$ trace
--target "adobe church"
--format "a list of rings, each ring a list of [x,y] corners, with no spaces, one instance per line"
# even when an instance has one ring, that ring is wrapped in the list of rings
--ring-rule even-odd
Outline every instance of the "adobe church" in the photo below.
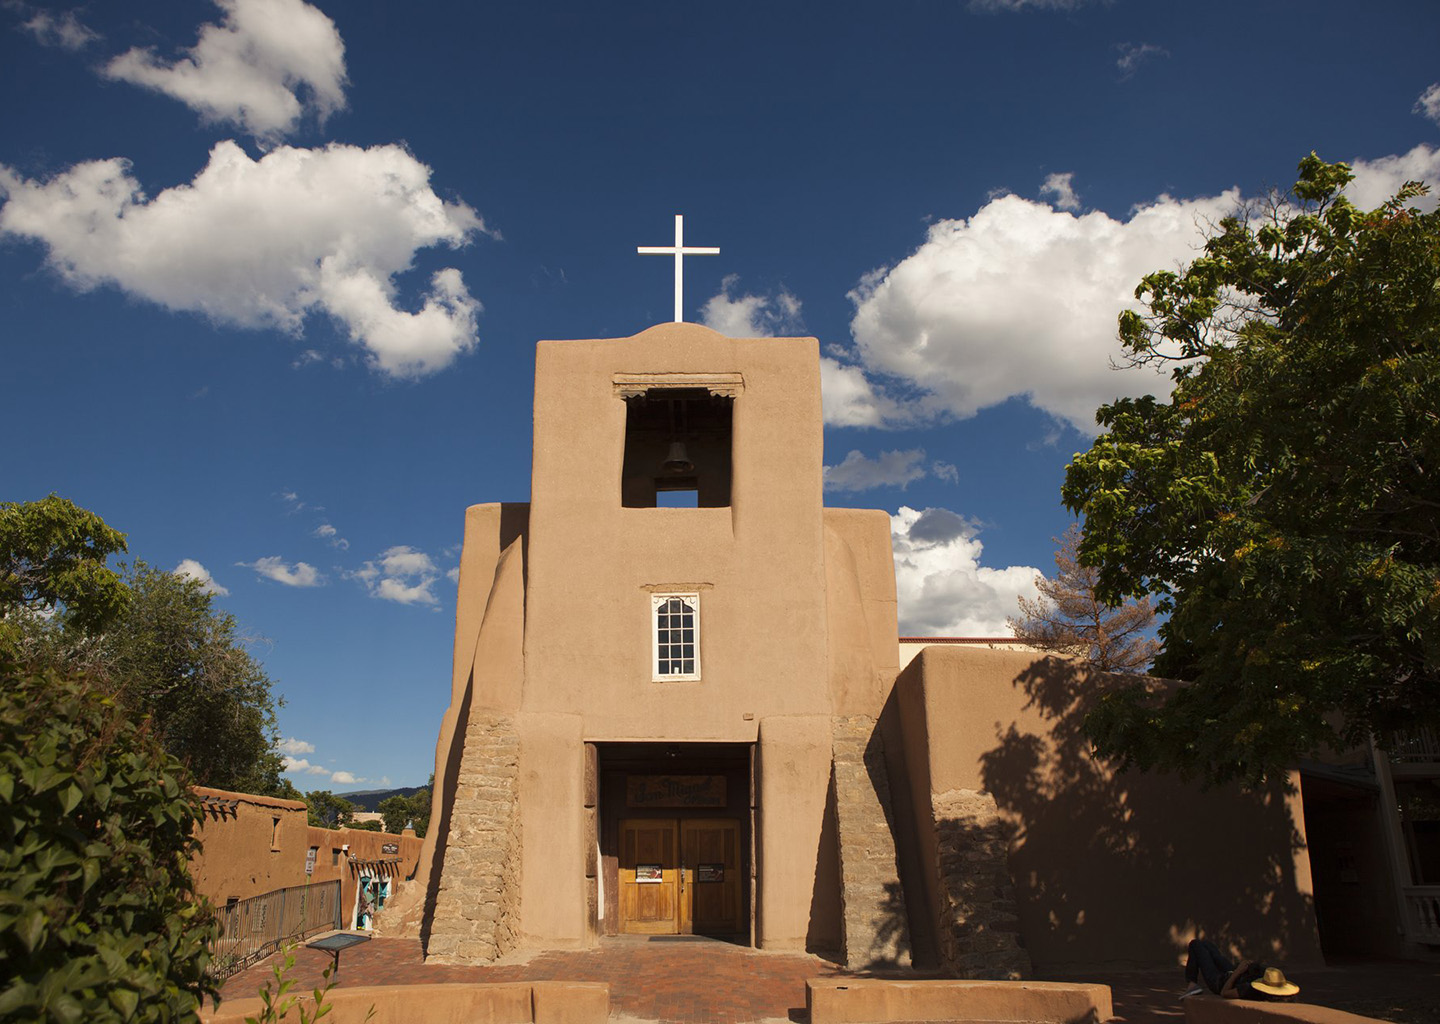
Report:
[[[671,322],[622,339],[539,342],[536,353],[531,502],[473,505],[465,514],[450,705],[438,738],[432,822],[418,875],[426,899],[414,916],[430,962],[485,963],[513,950],[583,948],[617,935],[710,935],[765,949],[814,951],[852,967],[917,965],[972,977],[1052,976],[1089,967],[1171,964],[1197,933],[1291,965],[1320,959],[1299,795],[1202,792],[1171,779],[1116,775],[1090,757],[1077,722],[1106,680],[1065,659],[965,643],[928,646],[901,671],[888,515],[822,505],[822,421],[818,342],[812,338],[729,338],[697,325]]]

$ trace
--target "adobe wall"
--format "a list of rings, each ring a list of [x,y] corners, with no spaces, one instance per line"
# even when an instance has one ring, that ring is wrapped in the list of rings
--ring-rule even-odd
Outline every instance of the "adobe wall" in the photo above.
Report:
[[[757,720],[768,715],[828,714],[824,545],[822,517],[822,439],[816,339],[732,339],[694,324],[663,324],[630,338],[593,341],[542,341],[537,345],[533,469],[527,570],[524,711],[583,715],[586,740],[656,738],[754,743]],[[619,490],[627,422],[621,385],[637,378],[698,386],[722,381],[735,388],[731,506],[714,508],[625,508]],[[700,592],[701,682],[652,682],[650,595],[671,590]]]
[[[1106,967],[1175,965],[1190,938],[1200,935],[1253,956],[1295,965],[1321,962],[1299,793],[1247,794],[1229,787],[1203,792],[1170,776],[1115,772],[1091,757],[1079,723],[1109,678],[1069,660],[1017,651],[928,646],[900,676],[896,692],[912,800],[931,815],[948,793],[988,791],[1012,830],[1009,863],[1018,902],[1021,935],[1038,972],[1054,974]],[[939,869],[934,827],[921,830],[922,855],[932,878]]]
[[[351,927],[361,869],[357,861],[365,864],[364,874],[391,879],[392,901],[400,897],[413,882],[424,842],[407,829],[402,835],[347,828],[333,829],[307,825],[307,846],[316,848],[315,866],[309,880],[311,884],[341,880],[342,927]],[[386,925],[398,920],[393,902],[388,902],[385,911],[376,918],[375,930],[390,933]],[[398,848],[396,853],[385,853],[384,845],[393,845]],[[297,884],[303,884],[304,854],[302,850],[301,877]]]
[[[466,508],[459,573],[450,703],[443,716],[437,738],[430,822],[418,860],[415,890],[397,907],[399,920],[392,922],[392,934],[427,939],[449,838],[466,737],[473,716],[482,731],[518,707],[523,668],[519,655],[524,623],[524,554],[529,503],[484,503]],[[480,674],[478,687],[472,685],[477,664]],[[483,631],[489,640],[484,648],[480,644]],[[483,815],[485,808],[471,808],[472,812]]]
[[[889,516],[881,510],[823,509],[826,615],[829,682],[833,715],[844,717],[859,715],[877,719],[898,673],[897,602]]]
[[[506,898],[498,909],[504,933],[527,947],[575,947],[594,941],[588,906],[594,884],[591,825],[585,806],[585,744],[617,741],[758,743],[755,786],[763,793],[756,831],[761,880],[755,895],[757,940],[771,949],[831,945],[839,926],[832,810],[826,817],[832,714],[878,714],[897,670],[894,584],[887,516],[878,512],[824,509],[818,342],[813,339],[731,339],[694,324],[664,324],[629,338],[537,344],[532,492],[529,506],[487,505],[468,509],[460,575],[451,701],[438,738],[431,834],[419,861],[428,899],[405,916],[408,925],[444,958],[500,942],[458,921],[500,867],[521,908],[512,920]],[[623,507],[621,489],[627,418],[624,392],[663,385],[720,388],[734,400],[730,506],[684,509]],[[700,593],[700,681],[655,682],[652,677],[651,594],[668,591]],[[487,803],[471,801],[461,779],[514,777],[515,821]],[[511,729],[519,742],[502,766],[461,763],[491,757],[465,737]],[[494,836],[517,836],[522,855],[499,865]]]
[[[762,866],[756,900],[755,936],[767,948],[804,948],[809,933],[828,779],[830,692],[828,672],[825,523],[822,519],[822,441],[817,342],[813,339],[732,339],[692,324],[666,324],[625,340],[541,342],[537,347],[533,470],[525,581],[524,685],[516,724],[520,739],[520,829],[524,843],[521,928],[526,943],[553,947],[588,944],[583,743],[627,740],[759,742],[756,784],[763,793],[757,830]],[[734,394],[731,505],[712,508],[627,508],[622,505],[621,478],[627,411],[621,390],[637,383],[727,387]],[[700,681],[655,682],[652,678],[651,594],[668,591],[700,593]],[[872,660],[856,669],[860,689],[874,692],[878,669]]]
[[[200,850],[189,863],[197,892],[221,907],[230,899],[246,899],[286,886],[302,884],[307,842],[307,812],[305,803],[196,786],[191,788],[203,800],[199,835],[202,845]]]
[[[418,867],[423,843],[411,832],[401,835],[345,828],[334,830],[310,826],[305,802],[225,791],[206,787],[192,787],[202,801],[201,850],[190,860],[197,891],[222,908],[230,899],[243,900],[287,887],[341,880],[342,927],[350,927],[358,883],[354,862],[396,862],[378,869],[383,877],[392,877],[392,895],[402,895]],[[317,851],[312,875],[305,875],[307,854],[312,846]],[[393,854],[384,854],[382,846],[393,843],[399,850]],[[398,921],[399,914],[391,914],[388,920]]]

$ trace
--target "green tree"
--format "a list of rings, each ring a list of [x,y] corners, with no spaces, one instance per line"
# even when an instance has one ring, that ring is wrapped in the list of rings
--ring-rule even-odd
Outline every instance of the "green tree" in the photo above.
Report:
[[[383,816],[386,833],[399,834],[407,824],[412,824],[417,837],[423,838],[428,827],[431,808],[431,788],[434,776],[432,772],[429,784],[407,797],[399,794],[387,798],[378,804],[377,809]]]
[[[351,802],[326,790],[317,790],[306,794],[304,798],[308,809],[308,821],[310,825],[332,829],[336,829],[346,826],[353,818],[355,807]]]
[[[1134,363],[1170,366],[1175,388],[1169,399],[1121,399],[1098,410],[1104,433],[1067,468],[1065,505],[1086,517],[1081,560],[1098,568],[1097,593],[1106,601],[1152,593],[1167,613],[1156,671],[1192,684],[1163,692],[1138,684],[1107,696],[1086,721],[1098,751],[1130,765],[1258,784],[1313,751],[1440,719],[1440,250],[1440,217],[1410,207],[1425,188],[1412,182],[1380,210],[1360,211],[1341,195],[1351,170],[1310,155],[1291,193],[1224,221],[1189,267],[1147,275],[1136,292],[1144,310],[1121,314],[1120,337]]]
[[[1020,616],[1006,620],[1016,638],[1041,648],[1077,656],[1103,671],[1130,673],[1144,672],[1160,646],[1148,633],[1154,626],[1156,614],[1151,598],[1128,599],[1115,606],[1096,597],[1097,570],[1080,564],[1078,552],[1083,533],[1073,523],[1059,540],[1055,557],[1056,573],[1054,577],[1036,576],[1037,598],[1019,597]]]
[[[204,996],[216,994],[205,974],[217,928],[210,908],[194,894],[187,864],[196,846],[197,805],[187,788],[183,767],[106,691],[85,679],[22,669],[0,654],[0,965],[0,1021],[95,1022],[165,1022],[193,1018]]]
[[[373,831],[377,832],[386,831],[381,821],[372,819],[359,822],[351,820],[346,827],[354,830]]]
[[[137,563],[125,578],[133,599],[99,646],[98,655],[128,704],[148,712],[168,751],[186,764],[197,784],[264,795],[281,794],[283,760],[274,747],[277,739],[276,704],[271,681],[247,649],[233,615],[217,610],[199,582]]]
[[[26,503],[0,502],[0,628],[20,610],[49,614],[52,610],[68,625],[84,632],[99,632],[126,608],[128,592],[116,573],[106,565],[109,555],[127,550],[125,535],[107,526],[97,515],[53,494],[39,501]],[[0,629],[0,642],[4,642],[4,631]]]
[[[168,751],[189,766],[192,783],[267,795],[283,795],[283,760],[274,748],[277,737],[273,685],[249,651],[233,617],[215,608],[199,583],[137,562],[120,574],[105,564],[109,555],[125,549],[125,538],[92,513],[53,495],[39,502],[0,504],[0,646],[28,664],[103,680],[136,716],[147,716]]]

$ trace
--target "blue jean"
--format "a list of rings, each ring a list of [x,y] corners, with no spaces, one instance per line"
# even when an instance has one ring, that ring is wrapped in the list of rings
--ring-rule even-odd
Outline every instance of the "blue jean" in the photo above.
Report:
[[[1231,961],[1212,943],[1206,940],[1195,939],[1189,943],[1185,975],[1187,982],[1194,983],[1201,977],[1208,989],[1215,994],[1220,994],[1225,983],[1237,965]]]

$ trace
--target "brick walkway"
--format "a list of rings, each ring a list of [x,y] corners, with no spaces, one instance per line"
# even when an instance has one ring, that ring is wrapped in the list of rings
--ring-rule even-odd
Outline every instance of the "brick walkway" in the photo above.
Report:
[[[341,954],[339,986],[556,980],[605,982],[610,985],[612,1017],[683,1024],[738,1024],[766,1020],[804,1022],[806,979],[855,975],[815,956],[762,952],[713,940],[650,941],[638,937],[607,940],[594,950],[535,954],[529,960],[483,967],[425,966],[415,940],[378,938]],[[1292,973],[1306,1001],[1406,1024],[1440,1024],[1440,963],[1362,963]],[[1181,971],[1175,971],[1100,974],[1082,979],[1111,985],[1117,1022],[1128,1024],[1182,1024]],[[328,953],[300,948],[292,975],[300,992],[319,985],[323,969],[332,962]],[[222,993],[227,999],[251,996],[270,979],[273,958],[229,979]]]
[[[684,1024],[738,1024],[769,1019],[804,1020],[806,979],[844,974],[835,965],[810,955],[769,953],[714,940],[701,939],[658,941],[627,937],[607,940],[595,950],[540,953],[523,962],[480,967],[424,965],[417,940],[379,938],[341,953],[338,986],[559,980],[604,982],[610,985],[612,1016]],[[309,991],[320,983],[322,970],[332,962],[329,953],[301,948],[296,951],[296,990]],[[253,995],[270,977],[274,957],[229,979],[222,992],[227,999]]]

